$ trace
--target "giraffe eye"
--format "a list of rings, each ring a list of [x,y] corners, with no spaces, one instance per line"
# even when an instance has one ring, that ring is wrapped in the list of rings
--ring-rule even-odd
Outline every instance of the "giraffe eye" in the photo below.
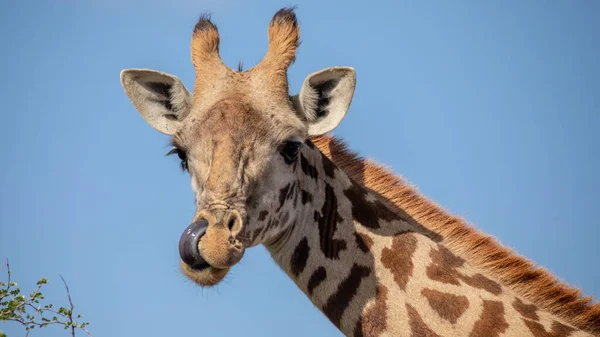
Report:
[[[177,155],[181,161],[181,166],[182,170],[187,171],[188,169],[188,161],[186,152],[179,148],[175,147],[167,153],[167,156],[175,154],[177,154]]]
[[[287,164],[289,164],[293,163],[296,159],[300,149],[301,143],[297,141],[287,141],[281,150],[281,155],[283,156],[284,160]]]

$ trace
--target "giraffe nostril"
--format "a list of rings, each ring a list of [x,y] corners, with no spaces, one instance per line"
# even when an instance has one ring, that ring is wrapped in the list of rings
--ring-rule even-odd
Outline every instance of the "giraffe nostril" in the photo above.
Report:
[[[200,256],[198,248],[198,243],[200,239],[205,233],[208,226],[208,220],[202,219],[194,222],[187,227],[182,235],[181,235],[179,243],[179,251],[182,261],[188,265],[191,269],[200,270],[211,266]]]
[[[236,223],[236,218],[234,217],[230,219],[228,224],[228,228],[231,232],[234,228]]]

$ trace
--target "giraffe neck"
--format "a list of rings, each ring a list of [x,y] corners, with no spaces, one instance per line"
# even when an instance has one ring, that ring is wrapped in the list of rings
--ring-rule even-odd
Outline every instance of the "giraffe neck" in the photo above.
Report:
[[[517,296],[509,289],[492,279],[446,248],[438,235],[429,231],[389,201],[350,178],[309,142],[309,146],[300,154],[301,175],[296,187],[302,195],[302,201],[292,225],[278,240],[265,245],[276,262],[338,329],[347,336],[569,336],[591,336],[572,327]]]

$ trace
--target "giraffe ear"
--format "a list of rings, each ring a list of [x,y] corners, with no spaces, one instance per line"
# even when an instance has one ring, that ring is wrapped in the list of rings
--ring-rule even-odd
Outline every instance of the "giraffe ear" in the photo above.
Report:
[[[135,107],[145,120],[155,129],[165,134],[172,135],[179,129],[181,122],[189,113],[192,103],[191,96],[180,79],[172,75],[152,70],[144,69],[126,69],[121,72],[120,77],[121,83],[127,95],[130,99]]]
[[[330,67],[309,75],[305,80],[299,94],[292,97],[295,106],[298,111],[308,122],[308,135],[313,136],[322,135],[334,129],[341,121],[348,110],[352,100],[356,83],[356,77],[355,70],[351,67]]]

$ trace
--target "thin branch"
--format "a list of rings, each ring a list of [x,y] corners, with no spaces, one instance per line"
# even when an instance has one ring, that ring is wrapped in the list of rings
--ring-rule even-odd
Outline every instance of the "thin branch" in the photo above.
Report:
[[[32,321],[14,318],[7,318],[6,321],[12,321],[17,322],[25,326],[34,325],[40,327],[57,324],[64,325],[64,322],[59,321],[45,322],[41,323]]]
[[[11,274],[9,262],[8,257],[6,260],[7,273],[8,275],[8,280],[7,285],[8,283],[7,290],[9,290],[11,286]]]
[[[28,304],[29,306],[34,308],[35,312],[35,316],[32,319],[32,320],[34,323],[38,316],[41,311],[42,305],[40,304],[37,308],[33,305],[32,304]],[[27,330],[25,337],[28,337],[30,333],[33,330]],[[39,286],[38,289],[39,291]],[[36,292],[37,294],[37,291]]]
[[[9,259],[7,257],[6,261],[6,265],[8,273],[8,282],[10,283],[11,272],[10,271]]]
[[[59,275],[66,289],[67,294],[70,307],[68,314],[69,321],[71,324],[71,331],[72,337],[75,337],[75,325],[73,324],[73,320],[72,316],[74,308],[71,297],[69,288],[65,280],[62,276],[63,275]]]

